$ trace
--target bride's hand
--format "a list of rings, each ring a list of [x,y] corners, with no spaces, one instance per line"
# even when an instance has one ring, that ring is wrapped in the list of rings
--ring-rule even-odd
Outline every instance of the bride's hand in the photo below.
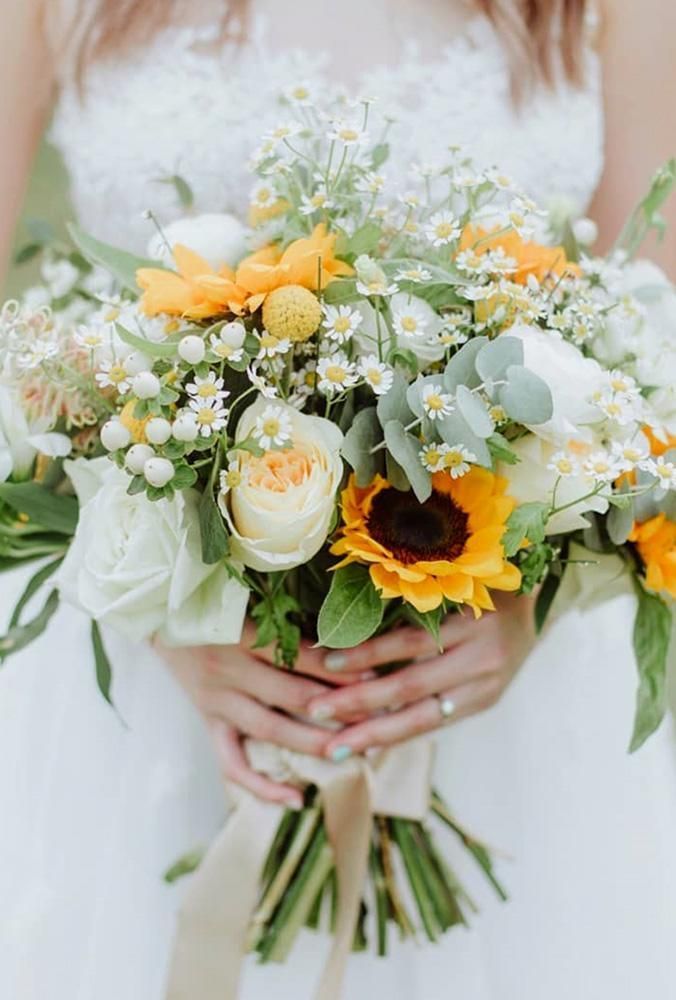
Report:
[[[441,639],[445,652],[440,655],[433,639],[421,630],[406,628],[384,635],[343,654],[329,654],[333,669],[342,662],[344,669],[354,673],[398,660],[421,660],[383,678],[358,683],[315,698],[310,707],[311,717],[320,720],[334,720],[349,724],[339,733],[335,733],[326,747],[327,756],[339,759],[374,748],[398,743],[457,719],[483,711],[498,701],[535,643],[532,598],[501,595],[496,603],[499,609],[475,621],[468,616],[452,615],[441,628]]]
[[[156,641],[155,647],[203,717],[209,729],[224,776],[229,780],[246,788],[260,798],[300,808],[303,799],[297,788],[272,781],[251,768],[244,753],[243,738],[249,736],[307,754],[324,757],[332,733],[326,729],[299,721],[289,716],[308,716],[308,706],[313,700],[331,694],[336,684],[350,684],[359,678],[345,670],[338,676],[327,671],[323,666],[324,654],[304,643],[294,672],[273,666],[273,655],[270,649],[252,649],[256,630],[247,622],[240,646],[207,646],[171,648]]]

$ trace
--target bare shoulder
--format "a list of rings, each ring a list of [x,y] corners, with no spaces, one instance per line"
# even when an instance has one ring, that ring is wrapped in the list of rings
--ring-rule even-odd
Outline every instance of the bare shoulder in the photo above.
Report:
[[[637,58],[649,60],[651,53],[658,54],[673,55],[674,37],[673,33],[676,29],[676,4],[668,0],[597,0],[597,5],[600,15],[600,33],[599,40],[601,49],[609,55],[619,47],[624,51],[630,49]]]

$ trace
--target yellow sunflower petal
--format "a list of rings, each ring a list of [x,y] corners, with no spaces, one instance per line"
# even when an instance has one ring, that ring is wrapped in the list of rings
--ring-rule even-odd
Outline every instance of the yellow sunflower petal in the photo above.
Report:
[[[438,581],[431,577],[416,583],[401,579],[401,593],[405,600],[416,608],[419,612],[424,613],[436,609],[442,602],[443,594]]]
[[[489,578],[485,578],[483,582],[489,588],[507,591],[514,591],[518,590],[521,584],[522,576],[521,571],[515,566],[509,562],[505,562],[501,573]]]

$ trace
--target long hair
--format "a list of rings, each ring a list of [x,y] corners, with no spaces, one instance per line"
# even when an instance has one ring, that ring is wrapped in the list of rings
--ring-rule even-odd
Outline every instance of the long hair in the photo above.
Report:
[[[562,65],[565,76],[573,84],[581,84],[583,76],[583,45],[587,0],[475,0],[476,5],[491,21],[503,43],[508,57],[515,94],[521,94],[534,83],[554,84],[557,65]],[[123,45],[141,42],[172,19],[177,0],[99,0],[95,12],[83,35],[79,62],[81,73],[94,60],[112,53]],[[242,40],[246,34],[249,0],[224,0],[221,27],[222,39]]]

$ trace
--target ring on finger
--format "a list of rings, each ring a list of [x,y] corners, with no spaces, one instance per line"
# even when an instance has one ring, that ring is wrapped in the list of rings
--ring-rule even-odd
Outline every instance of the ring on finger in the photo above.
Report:
[[[453,715],[456,709],[456,705],[453,699],[448,696],[438,695],[436,698],[441,717],[444,722],[448,721]]]

